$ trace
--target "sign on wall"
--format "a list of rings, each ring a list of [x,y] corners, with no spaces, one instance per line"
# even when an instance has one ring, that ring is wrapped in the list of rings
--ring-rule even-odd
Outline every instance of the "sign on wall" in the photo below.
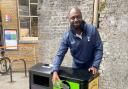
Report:
[[[16,49],[17,49],[17,33],[15,29],[5,29],[4,32],[5,45],[6,49],[13,49],[11,50]]]

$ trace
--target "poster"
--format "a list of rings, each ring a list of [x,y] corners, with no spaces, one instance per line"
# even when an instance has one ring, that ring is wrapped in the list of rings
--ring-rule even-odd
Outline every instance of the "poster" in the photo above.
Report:
[[[4,36],[5,40],[5,45],[6,49],[17,49],[17,34],[16,30],[10,29],[6,29],[4,30],[5,32]]]

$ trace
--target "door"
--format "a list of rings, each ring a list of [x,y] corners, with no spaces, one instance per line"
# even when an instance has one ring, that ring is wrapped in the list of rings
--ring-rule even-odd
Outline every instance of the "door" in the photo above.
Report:
[[[0,7],[0,46],[4,45],[3,44],[3,31],[2,26],[2,22],[1,9],[1,4]]]

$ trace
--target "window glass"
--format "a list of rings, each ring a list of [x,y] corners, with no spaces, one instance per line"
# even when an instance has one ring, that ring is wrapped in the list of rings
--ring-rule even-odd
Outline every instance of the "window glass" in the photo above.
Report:
[[[31,12],[31,16],[37,16],[37,5],[33,4],[31,4],[30,8]]]
[[[37,37],[38,35],[38,18],[37,17],[33,17],[32,19],[31,17],[31,33],[33,37]]]
[[[19,27],[20,33],[20,37],[28,37],[30,32],[30,18],[20,18],[20,29]]]
[[[28,0],[19,0],[19,15],[26,15],[24,16],[29,15],[29,4]]]
[[[30,0],[31,3],[38,3],[38,0]]]

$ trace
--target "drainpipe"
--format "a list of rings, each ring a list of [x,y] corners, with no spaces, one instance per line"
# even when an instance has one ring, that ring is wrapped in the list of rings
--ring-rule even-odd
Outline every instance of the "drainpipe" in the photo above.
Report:
[[[94,6],[93,11],[94,9],[93,14],[93,25],[97,27],[98,27],[98,10],[99,0],[94,0]]]

